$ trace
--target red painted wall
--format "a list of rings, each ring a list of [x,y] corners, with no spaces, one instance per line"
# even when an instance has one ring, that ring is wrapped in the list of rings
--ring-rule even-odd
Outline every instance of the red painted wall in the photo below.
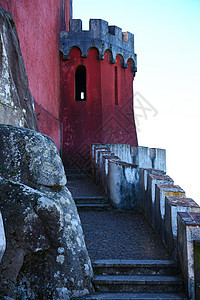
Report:
[[[102,121],[101,108],[101,82],[100,61],[97,60],[98,53],[96,49],[89,50],[87,59],[85,58],[81,58],[81,51],[77,48],[73,48],[70,52],[70,61],[62,61],[61,66],[61,76],[62,98],[61,109],[62,113],[61,116],[63,123],[63,160],[65,165],[74,168],[86,168],[89,161],[90,148],[89,143],[100,141],[101,139],[96,129],[101,128]],[[84,65],[87,70],[87,102],[79,102],[75,101],[75,70],[78,65]]]
[[[121,60],[118,56],[116,64],[111,64],[108,52],[105,52],[105,60],[98,60],[98,51],[95,49],[89,49],[87,58],[81,58],[81,51],[77,48],[73,48],[70,52],[70,60],[61,62],[61,73],[62,101],[61,105],[62,109],[62,113],[61,118],[63,122],[63,159],[65,166],[73,168],[89,168],[90,164],[90,143],[127,143],[133,145],[137,145],[137,136],[135,126],[133,111],[133,76],[130,65],[125,69],[121,67]],[[78,65],[85,65],[87,72],[87,102],[79,102],[75,101],[75,71]],[[118,77],[118,106],[115,102],[115,67],[117,67]]]
[[[70,55],[70,61],[60,61],[59,48],[59,38],[60,30],[69,30],[70,6],[70,0],[62,0],[46,1],[34,0],[30,1],[24,0],[0,0],[0,5],[12,14],[15,20],[19,37],[21,47],[28,75],[30,88],[35,101],[36,113],[40,113],[39,117],[38,115],[40,131],[52,137],[60,151],[61,145],[61,120],[63,123],[63,159],[65,164],[70,167],[89,168],[89,163],[90,143],[128,143],[132,145],[137,145],[137,138],[133,114],[133,105],[132,101],[133,97],[133,77],[130,66],[126,69],[121,68],[121,61],[118,56],[115,64],[110,63],[109,55],[106,51],[104,60],[98,60],[98,51],[95,49],[89,49],[87,58],[81,58],[81,54],[79,48],[72,48]],[[87,68],[87,102],[75,102],[75,84],[74,79],[76,67],[82,64]],[[115,102],[115,67],[117,67],[118,79],[118,106]],[[63,14],[63,6],[65,9]]]
[[[36,113],[40,113],[39,120],[39,127],[41,132],[51,136],[54,140],[59,150],[61,145],[60,118],[60,67],[59,44],[59,34],[61,29],[69,30],[69,16],[70,0],[60,0],[49,1],[33,0],[29,1],[25,0],[0,0],[0,4],[4,9],[8,11],[13,15],[17,29],[23,56],[25,63],[29,80],[29,86],[35,101]],[[65,1],[65,21],[63,23],[63,1]],[[64,23],[66,24],[66,28],[64,28]]]
[[[107,51],[105,54],[105,59],[101,63],[101,74],[102,106],[102,110],[103,122],[102,126],[104,134],[103,135],[103,143],[117,143],[128,144],[138,146],[137,137],[134,118],[133,107],[133,75],[130,64],[128,64],[128,68],[121,68],[121,58],[117,55],[115,64],[110,64],[110,57]],[[117,85],[118,89],[118,105],[116,105],[115,100],[115,67],[117,67],[117,71],[118,83]]]

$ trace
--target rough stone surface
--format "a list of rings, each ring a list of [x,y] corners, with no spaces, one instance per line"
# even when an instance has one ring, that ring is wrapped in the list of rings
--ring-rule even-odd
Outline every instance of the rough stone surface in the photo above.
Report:
[[[1,212],[0,214],[0,263],[1,261],[1,260],[4,254],[6,246],[6,242],[4,228],[2,217]]]
[[[136,201],[138,194],[138,171],[136,167],[134,165],[119,161],[114,161],[110,160],[108,164],[108,195],[112,205],[117,209],[130,209],[135,207],[136,205]]]
[[[71,194],[65,186],[66,181],[63,166],[53,141],[48,137],[31,130],[7,125],[0,125],[0,150],[2,154],[0,160],[1,171],[0,180],[0,209],[2,213],[5,228],[7,244],[6,250],[0,265],[0,296],[9,297],[16,299],[69,299],[69,297],[78,297],[93,292],[91,280],[93,274],[90,260],[86,247],[79,217]]]
[[[20,47],[17,33],[15,23],[13,18],[10,14],[6,12],[0,7],[0,123],[16,125],[17,126],[38,130],[38,124],[34,108],[33,102],[33,98],[29,89],[28,79],[25,66]]]
[[[157,260],[162,259],[171,259],[171,256],[160,240],[141,214],[136,211],[110,211],[112,212],[100,211],[95,212],[91,211],[89,212],[80,212],[80,216],[89,253],[92,259],[139,259],[137,260],[153,259]]]
[[[184,284],[188,294],[188,298],[192,300],[199,299],[195,295],[195,284],[199,282],[195,282],[195,268],[194,261],[195,255],[194,251],[195,241],[200,241],[200,213],[178,212],[177,217],[177,238],[178,250],[180,265],[183,274]]]
[[[63,165],[55,144],[51,138],[31,130],[12,126],[10,125],[0,125],[0,150],[1,154],[0,159],[0,166],[5,178],[21,182],[28,185],[38,184],[46,186],[64,186],[66,183],[66,178]]]

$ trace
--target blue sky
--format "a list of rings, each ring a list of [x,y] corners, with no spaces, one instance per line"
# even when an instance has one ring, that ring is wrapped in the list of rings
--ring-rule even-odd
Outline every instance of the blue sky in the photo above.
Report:
[[[84,29],[88,29],[89,21],[90,18],[100,18],[109,22],[109,25],[115,25],[121,27],[123,31],[129,31],[135,34],[135,51],[138,56],[138,70],[134,83],[134,91],[140,93],[159,113],[155,116],[151,111],[146,119],[139,118],[138,131],[139,145],[153,147],[166,148],[167,152],[167,165],[168,175],[174,179],[176,184],[180,185],[185,190],[188,197],[191,197],[200,204],[200,198],[198,174],[200,169],[200,144],[199,140],[200,120],[200,9],[200,0],[126,0],[119,2],[112,0],[107,1],[103,0],[99,1],[85,0],[74,0],[73,9],[73,17],[82,19]],[[135,114],[139,114],[138,109],[135,109]]]

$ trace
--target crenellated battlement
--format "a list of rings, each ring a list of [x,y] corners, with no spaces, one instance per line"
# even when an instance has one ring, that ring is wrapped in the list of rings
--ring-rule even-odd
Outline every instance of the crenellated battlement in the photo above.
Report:
[[[89,30],[82,30],[82,20],[78,19],[71,19],[70,22],[70,31],[62,31],[60,34],[60,50],[63,54],[63,59],[69,59],[69,54],[70,50],[74,47],[80,48],[82,57],[87,57],[87,53],[90,48],[97,48],[99,55],[99,59],[104,59],[104,54],[107,49],[111,53],[110,62],[115,64],[116,60],[116,56],[120,55],[122,59],[122,67],[127,68],[127,61],[130,60],[131,61],[132,71],[135,73],[137,70],[137,56],[134,52],[134,35],[129,32],[122,32],[122,29],[116,26],[109,26],[107,22],[103,20],[99,19],[90,19],[89,24]]]

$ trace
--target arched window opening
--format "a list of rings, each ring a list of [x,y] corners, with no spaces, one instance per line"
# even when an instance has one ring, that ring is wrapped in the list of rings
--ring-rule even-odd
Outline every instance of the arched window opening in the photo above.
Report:
[[[75,100],[78,101],[86,101],[86,70],[85,66],[81,65],[80,65],[76,68],[75,77]]]

